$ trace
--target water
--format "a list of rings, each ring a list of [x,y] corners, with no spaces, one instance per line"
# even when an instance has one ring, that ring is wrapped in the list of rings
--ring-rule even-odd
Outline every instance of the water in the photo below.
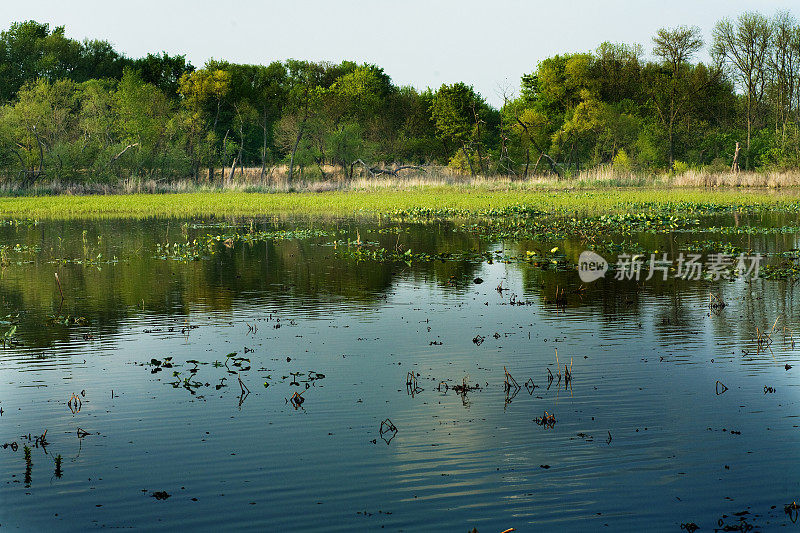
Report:
[[[6,253],[0,281],[0,318],[17,324],[16,345],[0,349],[0,442],[10,445],[0,449],[0,526],[28,531],[102,528],[328,531],[388,529],[398,531],[596,530],[678,529],[691,521],[704,528],[795,526],[783,507],[800,498],[799,345],[800,322],[792,281],[616,281],[609,276],[582,289],[575,270],[543,270],[524,262],[481,261],[466,257],[444,262],[356,261],[332,241],[358,240],[422,252],[502,250],[505,257],[520,256],[543,243],[496,241],[460,231],[457,223],[409,224],[398,229],[359,220],[262,220],[252,221],[254,229],[317,229],[312,236],[215,245],[217,253],[186,262],[157,252],[156,243],[183,242],[211,233],[250,232],[251,221],[76,221],[0,227],[0,244],[24,245]],[[678,232],[670,235],[639,235],[639,244],[676,252],[692,241],[712,238],[772,254],[797,247],[797,234],[702,235]],[[796,224],[796,214],[771,214],[745,220],[762,228]],[[704,226],[735,225],[743,220],[722,214],[702,221]],[[574,261],[583,245],[570,240],[557,243]],[[711,291],[729,304],[719,312],[708,309]],[[504,368],[519,382],[520,390],[504,391]],[[758,348],[756,330],[770,332],[771,346]],[[557,287],[567,289],[567,305],[552,304]],[[556,417],[551,428],[534,422],[546,412]],[[420,390],[408,393],[408,372],[417,377]],[[451,388],[464,382],[477,388],[460,395]],[[572,365],[572,381],[564,385],[564,365]],[[23,446],[32,448],[28,478]],[[296,408],[290,400],[296,391],[305,400]],[[383,420],[398,429],[380,434]],[[34,442],[46,430],[46,447]],[[59,273],[64,303],[53,273]]]

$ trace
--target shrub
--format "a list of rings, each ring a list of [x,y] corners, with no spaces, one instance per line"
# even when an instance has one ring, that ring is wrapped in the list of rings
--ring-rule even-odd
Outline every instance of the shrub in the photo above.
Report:
[[[687,163],[677,160],[673,162],[672,170],[674,174],[682,174],[688,171],[690,167]]]

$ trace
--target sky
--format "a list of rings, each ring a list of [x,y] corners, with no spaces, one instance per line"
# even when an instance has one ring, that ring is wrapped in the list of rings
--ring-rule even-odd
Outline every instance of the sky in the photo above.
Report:
[[[659,28],[681,25],[698,26],[709,43],[714,24],[723,17],[734,17],[749,10],[772,16],[780,8],[800,17],[797,1],[745,0],[594,0],[590,1],[458,0],[368,0],[288,0],[276,1],[138,0],[132,3],[109,0],[30,0],[26,2],[0,1],[0,27],[5,30],[12,22],[32,19],[55,26],[64,25],[68,36],[80,40],[87,38],[108,40],[129,57],[139,57],[151,52],[183,53],[196,66],[202,66],[210,57],[234,62],[267,64],[276,60],[294,59],[368,62],[381,66],[397,85],[412,85],[420,89],[461,81],[474,86],[492,105],[502,104],[502,93],[511,94],[518,90],[521,75],[534,71],[540,60],[558,53],[593,51],[603,41],[643,44],[648,55],[652,48],[651,38]],[[705,49],[699,60],[708,59]]]

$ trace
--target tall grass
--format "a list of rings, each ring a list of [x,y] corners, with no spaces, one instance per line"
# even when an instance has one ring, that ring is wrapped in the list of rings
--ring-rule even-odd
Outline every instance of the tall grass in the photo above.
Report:
[[[360,174],[351,179],[332,166],[325,171],[326,179],[297,179],[289,182],[283,167],[275,167],[262,175],[260,167],[237,170],[233,178],[216,179],[212,184],[203,176],[198,180],[189,179],[168,181],[162,180],[130,178],[113,183],[68,183],[55,180],[38,183],[31,187],[23,188],[16,182],[0,182],[0,195],[8,196],[29,195],[35,196],[52,195],[122,194],[207,192],[231,191],[236,192],[308,192],[410,190],[418,188],[445,187],[460,189],[500,191],[623,188],[647,187],[666,188],[768,188],[772,189],[800,187],[800,171],[741,172],[737,173],[692,170],[679,174],[667,173],[619,172],[606,165],[582,171],[569,177],[559,177],[552,174],[533,175],[525,179],[506,175],[480,176],[472,177],[455,173],[446,167],[432,166],[424,170],[405,170],[395,175],[383,174],[373,177]]]

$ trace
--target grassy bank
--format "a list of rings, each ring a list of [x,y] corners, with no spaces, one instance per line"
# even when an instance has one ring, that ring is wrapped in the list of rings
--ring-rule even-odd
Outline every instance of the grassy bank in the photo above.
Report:
[[[313,193],[277,193],[203,192],[172,194],[145,194],[76,196],[0,197],[0,218],[61,219],[91,217],[126,217],[130,218],[204,216],[253,216],[273,214],[323,215],[388,214],[404,211],[427,211],[440,214],[476,213],[511,208],[522,205],[545,212],[622,212],[652,210],[710,210],[755,207],[800,210],[800,191],[780,192],[767,190],[622,188],[589,190],[489,190],[477,188],[417,187],[407,190],[337,191]]]

